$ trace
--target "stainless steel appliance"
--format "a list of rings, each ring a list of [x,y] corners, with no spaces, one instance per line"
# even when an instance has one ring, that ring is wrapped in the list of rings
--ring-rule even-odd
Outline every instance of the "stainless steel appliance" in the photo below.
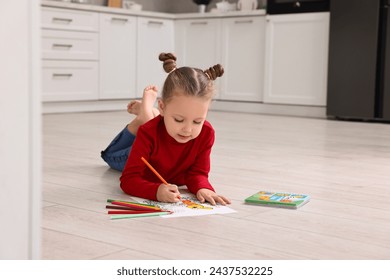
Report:
[[[267,0],[267,14],[282,14],[295,13],[316,12],[329,11],[330,0]],[[339,0],[337,1],[343,1]]]
[[[341,0],[332,2],[331,9],[329,55],[328,89],[327,110],[328,116],[348,119],[377,120],[390,121],[390,11],[389,6],[390,0]]]

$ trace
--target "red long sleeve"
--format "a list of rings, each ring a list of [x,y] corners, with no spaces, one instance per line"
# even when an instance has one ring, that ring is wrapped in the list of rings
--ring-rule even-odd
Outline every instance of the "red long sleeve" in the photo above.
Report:
[[[127,194],[152,200],[156,200],[156,196],[157,190],[161,182],[149,169],[142,161],[140,157],[144,157],[161,175],[168,183],[179,185],[186,185],[191,192],[195,194],[200,188],[206,188],[215,191],[208,180],[208,176],[210,169],[210,155],[213,144],[214,144],[215,134],[214,130],[209,122],[205,121],[201,132],[198,137],[184,144],[177,142],[167,133],[162,116],[158,116],[139,128],[127,162],[120,179],[122,190]]]

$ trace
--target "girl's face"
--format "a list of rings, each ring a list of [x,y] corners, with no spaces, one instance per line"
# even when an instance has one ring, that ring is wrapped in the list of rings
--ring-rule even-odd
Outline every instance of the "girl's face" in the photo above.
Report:
[[[168,134],[179,143],[185,143],[197,137],[200,133],[208,112],[209,107],[211,100],[199,97],[191,96],[187,96],[179,93],[175,93],[168,103],[164,103],[162,100],[159,100],[159,106],[160,114],[164,117],[164,121]]]

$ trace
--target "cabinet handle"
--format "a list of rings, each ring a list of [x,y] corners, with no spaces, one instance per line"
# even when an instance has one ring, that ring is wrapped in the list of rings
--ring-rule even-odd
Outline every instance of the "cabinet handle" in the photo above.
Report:
[[[128,19],[124,18],[121,18],[113,17],[112,16],[111,21],[117,21],[124,22],[124,23],[128,22]]]
[[[52,76],[54,78],[71,78],[73,75],[74,74],[66,73],[53,73]]]
[[[53,17],[52,20],[53,23],[58,22],[66,23],[70,24],[73,20],[74,19],[64,18]]]
[[[235,24],[242,24],[249,23],[249,24],[253,23],[253,20],[237,20],[236,19]]]
[[[69,49],[73,47],[73,45],[69,44],[53,44],[52,47],[55,48],[67,48]]]
[[[198,22],[200,21],[196,22],[192,22],[189,24],[194,25],[206,25],[209,23],[206,21]]]
[[[148,25],[160,25],[160,26],[164,24],[162,21],[148,21]]]

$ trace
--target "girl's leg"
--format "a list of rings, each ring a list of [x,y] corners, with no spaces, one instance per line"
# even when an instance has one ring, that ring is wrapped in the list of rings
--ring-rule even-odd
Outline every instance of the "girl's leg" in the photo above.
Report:
[[[123,171],[125,165],[132,146],[135,139],[135,135],[131,134],[126,126],[112,141],[109,145],[105,150],[101,152],[101,156],[106,163],[112,168],[119,171]]]
[[[155,117],[154,110],[153,106],[157,96],[157,88],[154,86],[150,86],[144,89],[142,101],[136,104],[136,118],[131,121],[114,139],[105,150],[101,152],[101,156],[106,163],[112,168],[121,171],[123,171],[125,165],[129,154],[137,133],[139,126],[145,123]]]

